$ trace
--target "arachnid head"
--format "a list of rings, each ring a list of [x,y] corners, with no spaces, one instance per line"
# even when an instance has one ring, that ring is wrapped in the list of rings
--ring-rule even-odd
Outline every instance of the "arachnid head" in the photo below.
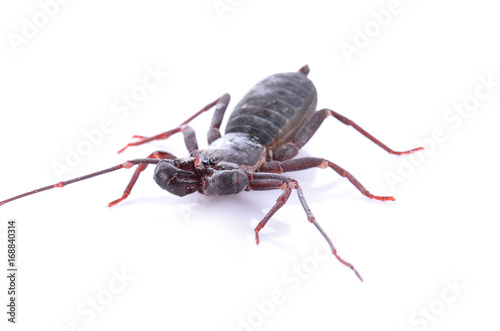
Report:
[[[187,158],[170,160],[162,160],[157,166],[154,173],[154,179],[159,186],[165,190],[177,196],[184,196],[197,191],[208,196],[219,196],[236,194],[242,191],[247,187],[248,181],[248,177],[244,170],[239,167],[235,164],[227,162],[219,162],[213,158],[201,161],[196,157],[191,157]]]

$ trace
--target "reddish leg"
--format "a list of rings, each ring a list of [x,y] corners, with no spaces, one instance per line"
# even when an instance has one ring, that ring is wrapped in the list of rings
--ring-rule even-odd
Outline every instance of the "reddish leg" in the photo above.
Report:
[[[112,207],[128,197],[140,174],[143,171],[147,168],[148,164],[144,163],[138,165],[138,166],[135,170],[133,175],[130,181],[124,191],[122,197],[113,201],[108,204],[108,207]],[[167,152],[160,151],[156,151],[147,157],[149,159],[175,159],[175,156]]]
[[[343,123],[352,127],[376,144],[388,152],[392,154],[398,155],[410,153],[424,149],[421,147],[405,151],[395,151],[384,144],[351,120],[342,115],[341,115],[330,109],[325,108],[316,112],[309,118],[306,121],[299,129],[296,133],[292,142],[281,146],[273,152],[273,159],[277,161],[282,161],[290,159],[297,155],[299,149],[305,145],[314,134],[325,119],[331,115]]]
[[[219,126],[217,126],[217,120],[215,120],[215,127],[218,131],[222,117],[229,101],[229,96],[230,95],[226,94],[221,97],[207,105],[199,111],[182,123],[177,127],[173,129],[156,135],[151,137],[147,137],[136,135],[132,138],[138,138],[141,140],[131,143],[127,144],[126,146],[118,151],[118,154],[122,152],[126,149],[131,146],[136,146],[155,140],[160,140],[169,138],[172,135],[176,133],[181,132],[186,125],[195,118],[204,112],[210,110],[213,106],[217,105],[216,109],[216,113],[214,117],[220,116]]]
[[[2,201],[0,201],[0,206],[9,202],[29,196],[38,193],[55,188],[61,188],[73,183],[85,180],[94,177],[115,171],[121,169],[128,169],[135,165],[140,165],[157,164],[161,161],[158,159],[136,159],[132,160],[128,160],[123,163],[113,167],[102,170],[89,174],[50,185],[33,190],[10,198]]]
[[[395,198],[388,196],[376,196],[371,193],[350,173],[336,164],[323,158],[306,157],[304,158],[292,159],[281,162],[275,161],[267,163],[260,168],[259,171],[266,172],[278,173],[301,170],[318,167],[323,169],[329,167],[337,172],[341,176],[346,178],[364,195],[372,199],[384,201],[394,201]]]
[[[302,191],[297,181],[277,174],[254,173],[249,183],[250,190],[260,190],[283,189],[284,191],[278,198],[276,203],[260,222],[255,229],[255,236],[257,244],[259,243],[259,232],[266,224],[269,220],[287,201],[293,189],[297,190],[297,195],[306,214],[309,222],[313,223],[327,241],[331,249],[333,254],[340,262],[354,271],[358,278],[362,281],[364,281],[353,265],[344,260],[339,256],[335,247],[330,239],[318,223],[315,218],[306,201]]]

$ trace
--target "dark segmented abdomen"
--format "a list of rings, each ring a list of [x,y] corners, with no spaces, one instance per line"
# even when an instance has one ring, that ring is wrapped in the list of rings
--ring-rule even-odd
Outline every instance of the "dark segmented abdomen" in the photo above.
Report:
[[[257,83],[242,99],[235,107],[229,119],[226,129],[226,133],[235,132],[243,132],[257,137],[263,145],[272,150],[285,143],[291,141],[294,133],[311,113],[315,111],[317,99],[316,89],[311,81],[303,73],[297,72],[295,73],[281,73],[270,76]]]

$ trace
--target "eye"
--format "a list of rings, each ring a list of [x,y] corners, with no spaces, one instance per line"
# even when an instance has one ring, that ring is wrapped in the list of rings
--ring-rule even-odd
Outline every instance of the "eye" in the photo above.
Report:
[[[216,158],[212,157],[210,157],[208,161],[209,161],[210,165],[214,165],[218,162]]]
[[[215,166],[213,165],[217,164],[218,160],[217,159],[213,157],[209,157],[209,158],[201,162],[206,166]]]

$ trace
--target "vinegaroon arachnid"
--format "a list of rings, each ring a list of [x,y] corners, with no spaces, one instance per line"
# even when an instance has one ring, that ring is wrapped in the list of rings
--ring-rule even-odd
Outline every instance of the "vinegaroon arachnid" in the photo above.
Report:
[[[142,159],[130,160],[116,166],[83,176],[47,186],[1,201],[0,205],[43,191],[59,187],[124,168],[130,168],[137,165],[133,175],[123,194],[120,198],[109,203],[110,208],[128,197],[141,172],[150,164],[156,164],[154,179],[161,188],[177,196],[182,196],[196,192],[210,196],[224,196],[252,190],[256,191],[279,189],[284,190],[275,204],[255,228],[255,240],[259,244],[259,232],[269,220],[287,201],[292,191],[295,190],[309,221],[314,224],[327,241],[335,257],[342,263],[353,270],[361,281],[361,277],[352,265],[341,258],[333,244],[316,220],[307,204],[299,183],[295,180],[283,175],[283,173],[317,167],[322,168],[330,168],[350,181],[361,193],[370,198],[384,201],[395,200],[389,196],[377,196],[372,194],[350,173],[338,165],[323,158],[312,157],[294,158],[328,116],[332,116],[347,125],[351,126],[391,154],[405,154],[424,149],[421,147],[401,152],[395,151],[388,147],[352,121],[330,109],[323,109],[316,111],[317,95],[315,87],[308,78],[309,68],[306,64],[297,72],[276,74],[268,77],[256,84],[235,107],[228,121],[224,137],[219,130],[230,99],[229,94],[225,94],[199,111],[175,128],[151,137],[135,136],[138,140],[127,145],[118,152],[123,152],[126,148],[143,144],[155,140],[166,139],[175,133],[182,132],[190,157],[179,158],[165,151],[157,151]],[[194,130],[187,124],[199,115],[214,107],[215,110],[208,134],[209,147],[199,151]]]

